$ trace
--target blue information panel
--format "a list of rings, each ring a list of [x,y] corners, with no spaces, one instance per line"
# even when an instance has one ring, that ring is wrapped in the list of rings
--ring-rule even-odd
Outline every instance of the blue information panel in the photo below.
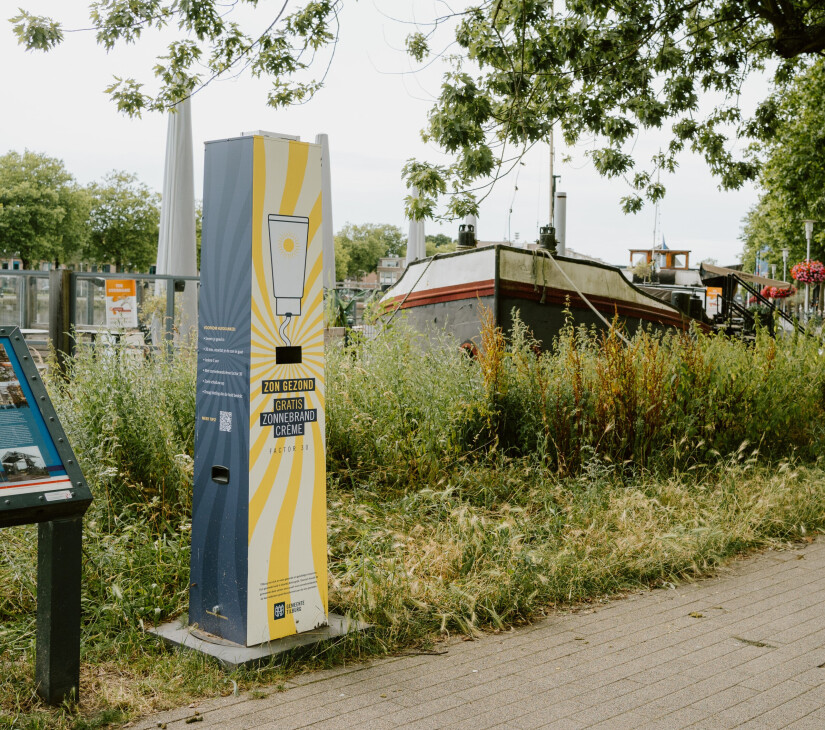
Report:
[[[50,520],[58,517],[84,512],[91,500],[91,494],[86,484],[22,336],[17,328],[0,327],[0,526]]]
[[[20,362],[10,345],[7,337],[0,340],[0,494],[5,495],[43,491],[70,486],[70,480],[40,411],[32,406],[34,398],[30,385],[17,374],[22,371]]]

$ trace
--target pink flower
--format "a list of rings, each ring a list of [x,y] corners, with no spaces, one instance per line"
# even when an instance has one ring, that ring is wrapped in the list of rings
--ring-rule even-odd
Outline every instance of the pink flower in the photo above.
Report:
[[[791,269],[791,274],[794,279],[800,282],[808,284],[815,284],[825,282],[825,266],[822,262],[814,260],[807,260],[795,264]]]
[[[761,291],[761,295],[764,297],[774,299],[779,299],[788,297],[796,293],[796,288],[792,286],[782,288],[773,286],[766,286]]]

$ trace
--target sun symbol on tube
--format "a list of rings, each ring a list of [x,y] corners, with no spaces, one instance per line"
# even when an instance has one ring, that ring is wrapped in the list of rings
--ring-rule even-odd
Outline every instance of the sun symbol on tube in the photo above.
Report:
[[[284,255],[288,258],[292,258],[297,252],[298,247],[296,243],[295,238],[292,234],[286,233],[279,239],[279,245]]]

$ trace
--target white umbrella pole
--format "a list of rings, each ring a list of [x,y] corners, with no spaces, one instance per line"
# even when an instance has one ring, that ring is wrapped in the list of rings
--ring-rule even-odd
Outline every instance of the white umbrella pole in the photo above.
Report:
[[[321,227],[323,244],[323,286],[327,289],[335,289],[336,279],[334,236],[331,199],[331,169],[329,149],[329,140],[327,134],[317,134],[315,143],[321,145],[322,193],[322,223]]]
[[[186,99],[175,106],[176,110],[169,115],[159,236],[157,274],[188,276],[197,276],[196,248],[192,121],[190,100]],[[175,295],[182,316],[179,325],[179,334],[182,340],[192,337],[197,329],[197,287],[195,281],[186,282],[184,291]],[[156,285],[156,295],[161,287]]]

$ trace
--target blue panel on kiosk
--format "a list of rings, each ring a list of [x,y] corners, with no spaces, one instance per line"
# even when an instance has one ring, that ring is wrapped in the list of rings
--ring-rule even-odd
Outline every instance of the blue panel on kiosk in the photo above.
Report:
[[[199,303],[199,334],[196,439],[194,478],[189,623],[209,632],[244,645],[247,604],[248,447],[249,397],[238,397],[248,392],[250,344],[250,274],[251,266],[253,141],[252,137],[206,144],[201,279]]]
[[[83,476],[25,342],[18,328],[0,326],[0,527],[46,521],[84,513],[93,499]]]

